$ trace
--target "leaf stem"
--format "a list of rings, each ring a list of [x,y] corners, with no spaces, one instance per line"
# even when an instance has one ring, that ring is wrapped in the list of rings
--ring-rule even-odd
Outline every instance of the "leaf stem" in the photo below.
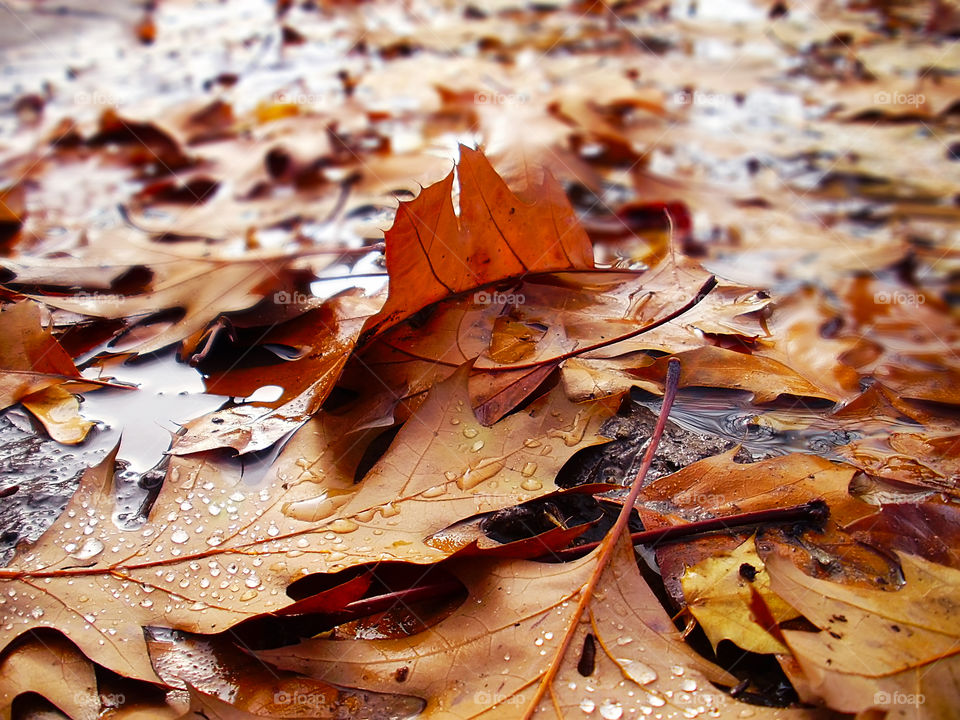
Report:
[[[668,362],[663,400],[657,422],[630,492],[626,498],[616,522],[601,542],[595,569],[580,591],[577,605],[563,639],[554,654],[549,666],[542,676],[532,701],[527,705],[523,718],[527,720],[533,716],[560,668],[579,625],[579,621],[591,601],[595,589],[612,556],[618,540],[626,531],[631,511],[637,499],[652,462],[664,430],[669,413],[677,393],[680,374],[680,362],[672,357]]]

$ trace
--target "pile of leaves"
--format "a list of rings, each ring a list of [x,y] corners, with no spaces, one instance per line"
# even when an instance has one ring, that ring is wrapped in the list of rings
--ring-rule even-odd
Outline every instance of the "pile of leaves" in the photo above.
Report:
[[[65,113],[56,87],[17,100],[18,128],[3,151],[2,231],[0,389],[3,409],[19,405],[57,442],[77,445],[100,431],[79,404],[88,393],[138,393],[118,380],[124,360],[157,357],[170,348],[202,374],[208,393],[233,399],[178,428],[137,519],[120,518],[117,447],[85,472],[63,511],[41,537],[21,543],[0,576],[0,707],[5,718],[640,717],[946,717],[957,704],[958,482],[956,276],[954,176],[918,170],[912,153],[870,153],[871,141],[927,153],[954,129],[952,78],[928,52],[957,29],[956,17],[939,5],[922,19],[895,4],[835,11],[825,31],[771,12],[772,46],[793,58],[791,74],[817,81],[811,92],[843,99],[813,119],[778,116],[775,132],[713,151],[743,160],[750,183],[723,182],[724,163],[685,141],[709,143],[703,92],[733,104],[757,82],[757,67],[718,74],[710,59],[676,48],[704,28],[639,4],[451,9],[432,5],[278,3],[270,20],[283,55],[348,40],[352,52],[314,87],[288,86],[243,111],[236,73],[214,77],[200,106],[184,102],[155,115],[101,110],[91,124]],[[693,415],[718,403],[751,409],[743,434],[765,432],[785,443],[757,455],[736,446],[649,479],[590,471],[637,396],[654,407],[678,385]],[[171,18],[212,10],[173,3],[146,10],[129,41],[148,59],[187,46]],[[931,77],[923,101],[883,102],[875,92],[905,97],[904,66]],[[87,72],[88,96],[132,91],[102,69]],[[390,291],[361,291],[361,279],[383,259]],[[260,19],[242,16],[216,30],[228,46]],[[400,86],[416,101],[414,110],[377,104]],[[442,143],[467,130],[483,142],[480,150]],[[735,45],[756,26],[725,25]],[[895,44],[901,65],[886,67],[883,52]],[[334,294],[312,291],[326,281],[347,286]],[[382,244],[370,227],[389,216]],[[314,91],[335,103],[306,108]],[[673,84],[672,70],[704,86]],[[96,181],[64,188],[80,172]],[[648,462],[658,442],[641,437]],[[785,441],[806,438],[802,453]]]

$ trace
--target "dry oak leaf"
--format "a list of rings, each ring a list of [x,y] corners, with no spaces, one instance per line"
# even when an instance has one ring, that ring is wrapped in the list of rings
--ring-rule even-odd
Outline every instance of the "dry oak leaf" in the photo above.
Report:
[[[686,569],[681,582],[687,605],[714,647],[724,638],[730,640],[745,650],[758,653],[788,653],[787,649],[766,624],[769,618],[779,623],[800,615],[771,591],[762,560],[758,556],[753,536],[732,551],[706,558],[699,563]],[[758,593],[769,612],[760,618],[755,611],[756,597]]]
[[[434,390],[401,430],[386,453],[358,485],[353,476],[366,444],[342,433],[341,419],[322,412],[293,437],[272,469],[261,478],[247,480],[237,467],[204,454],[172,458],[165,481],[143,527],[122,531],[111,522],[116,508],[113,477],[114,450],[101,464],[87,471],[63,513],[34,545],[19,547],[8,568],[0,569],[0,646],[34,627],[52,627],[66,633],[90,659],[125,676],[156,681],[140,628],[152,625],[212,634],[258,614],[280,610],[293,602],[284,592],[291,582],[311,573],[334,571],[378,559],[432,563],[448,555],[422,541],[456,520],[509,506],[557,490],[554,479],[559,468],[578,449],[604,441],[597,433],[602,422],[616,411],[616,403],[580,405],[568,401],[559,388],[488,429],[479,425],[468,404],[465,368]]]
[[[427,702],[422,717],[434,719],[558,717],[580,718],[597,710],[604,717],[627,717],[651,714],[664,718],[681,718],[703,713],[722,718],[817,718],[815,711],[770,709],[741,704],[713,686],[710,681],[731,685],[735,679],[691,650],[683,641],[666,612],[639,574],[630,545],[622,539],[609,566],[604,571],[582,618],[574,617],[578,596],[597,567],[597,552],[570,563],[550,564],[521,560],[472,559],[455,567],[470,596],[452,615],[420,634],[401,639],[362,641],[307,640],[295,646],[257,653],[271,664],[324,678],[330,682],[362,686],[372,690],[396,690],[396,672],[405,674],[404,691],[423,697]],[[536,690],[555,661],[560,667],[542,700],[536,703]],[[561,640],[571,623],[578,628],[566,654],[560,658]]]
[[[958,700],[960,625],[957,590],[960,581],[960,571],[898,552],[906,584],[894,592],[847,586],[811,578],[780,557],[770,557],[766,563],[772,590],[823,631],[818,633],[783,630],[786,641],[804,676],[795,684],[812,695],[805,700],[822,700],[841,712],[859,713],[873,708],[889,711],[887,717],[938,718],[954,716]]]
[[[426,188],[414,200],[400,204],[393,226],[385,233],[387,266],[390,276],[390,293],[383,309],[367,323],[362,341],[384,331],[422,309],[453,294],[469,291],[484,285],[532,273],[590,269],[594,267],[591,243],[581,227],[562,188],[549,174],[545,175],[542,185],[526,193],[537,200],[533,205],[526,204],[509,189],[481,152],[461,146],[457,173],[460,188],[458,217],[451,198],[454,176],[452,171],[445,179]]]

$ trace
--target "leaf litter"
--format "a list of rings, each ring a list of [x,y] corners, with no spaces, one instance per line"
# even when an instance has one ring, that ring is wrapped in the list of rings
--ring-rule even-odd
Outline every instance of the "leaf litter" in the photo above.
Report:
[[[143,394],[117,386],[127,359],[194,366],[217,409],[169,428],[168,454],[140,476],[137,518],[131,520],[129,474],[116,461],[137,454],[126,441],[91,468],[45,535],[20,545],[0,575],[4,639],[2,705],[6,717],[530,717],[826,717],[837,712],[941,717],[954,705],[949,623],[940,618],[955,587],[951,521],[956,489],[955,157],[951,37],[958,20],[949,8],[864,4],[817,9],[738,2],[719,8],[561,5],[448,8],[425,2],[214,7],[186,2],[96,16],[65,10],[66,24],[84,28],[83,44],[57,31],[37,10],[14,10],[43,40],[14,39],[3,52],[19,97],[0,117],[0,314],[5,407],[20,405],[54,441],[105,450],[110,431],[80,400]],[[637,400],[654,407],[681,385],[666,453],[632,505],[609,481],[629,484],[638,452],[654,453],[657,441],[619,438]],[[27,479],[1,489],[6,501],[42,487]],[[106,48],[120,48],[139,70],[120,74]],[[935,618],[922,629],[899,605]],[[622,536],[628,522],[643,563]],[[877,632],[847,632],[851,618]]]

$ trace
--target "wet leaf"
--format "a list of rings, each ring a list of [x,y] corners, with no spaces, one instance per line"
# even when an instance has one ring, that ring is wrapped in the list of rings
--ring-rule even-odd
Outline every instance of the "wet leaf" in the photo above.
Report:
[[[759,653],[785,653],[787,649],[778,638],[779,628],[766,626],[769,619],[780,622],[798,617],[798,613],[770,591],[769,582],[763,563],[757,554],[752,537],[731,552],[712,555],[696,565],[688,567],[680,580],[688,608],[705,632],[715,648],[720,640],[728,639],[747,651]],[[761,618],[755,610],[758,601],[769,611]]]
[[[955,590],[958,571],[914,556],[897,553],[906,579],[903,588],[894,592],[850,587],[809,577],[780,557],[766,561],[772,589],[822,630],[818,633],[784,630],[784,636],[803,673],[805,683],[811,693],[843,712],[859,712],[872,708],[909,712],[918,717],[938,717],[956,701],[956,685],[951,681],[957,670],[958,631]]]

